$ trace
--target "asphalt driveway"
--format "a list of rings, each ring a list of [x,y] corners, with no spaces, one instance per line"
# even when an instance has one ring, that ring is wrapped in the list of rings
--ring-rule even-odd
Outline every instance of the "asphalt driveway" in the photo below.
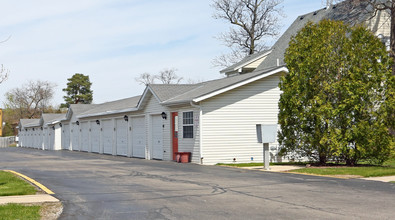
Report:
[[[156,161],[79,152],[59,151],[48,151],[20,148],[1,148],[0,153],[0,169],[14,170],[35,179],[55,192],[55,197],[63,201],[64,209],[61,219],[393,219],[395,215],[395,184],[355,179],[349,180],[293,174],[265,172],[222,167],[185,164],[163,161]]]

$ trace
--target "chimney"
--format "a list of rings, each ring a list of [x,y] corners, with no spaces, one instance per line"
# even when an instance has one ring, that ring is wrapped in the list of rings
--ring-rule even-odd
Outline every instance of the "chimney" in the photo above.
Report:
[[[333,0],[326,0],[326,10],[328,10],[332,7],[333,3]]]

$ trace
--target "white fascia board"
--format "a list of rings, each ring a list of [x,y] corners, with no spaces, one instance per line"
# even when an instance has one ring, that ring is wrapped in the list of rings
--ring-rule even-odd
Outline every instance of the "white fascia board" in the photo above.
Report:
[[[76,116],[77,119],[79,119],[91,117],[102,116],[114,114],[130,112],[136,111],[139,109],[137,108],[130,108],[126,109],[110,111],[103,112],[91,114],[81,115]]]
[[[281,67],[279,68],[260,75],[256,76],[240,82],[224,88],[213,92],[196,98],[192,100],[193,102],[197,103],[204,100],[223,93],[228,91],[239,87],[250,83],[255,81],[269,76],[280,72],[288,72],[288,69],[285,67]]]
[[[254,58],[255,59],[250,60],[247,62],[241,64],[235,67],[234,67],[232,71],[237,71],[242,68],[248,65],[265,56],[269,55],[272,51],[273,50],[270,50],[265,53],[261,54],[261,55]],[[221,70],[220,73],[224,73],[229,72],[231,71],[225,71]]]

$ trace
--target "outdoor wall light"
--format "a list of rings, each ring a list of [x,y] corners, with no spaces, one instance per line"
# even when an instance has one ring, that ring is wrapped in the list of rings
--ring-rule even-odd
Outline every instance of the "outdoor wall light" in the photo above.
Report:
[[[99,125],[100,125],[100,121],[98,120],[96,120],[96,124]]]
[[[36,128],[32,128],[33,132],[35,129]]]
[[[27,129],[24,130],[27,131]]]
[[[126,114],[124,117],[125,122],[126,121],[128,121],[128,116]]]
[[[62,123],[59,123],[59,126],[62,127]]]
[[[55,126],[52,126],[52,129],[55,130]]]
[[[161,113],[162,119],[167,119],[167,114],[164,112]]]
[[[76,125],[79,125],[80,124],[79,121],[76,121]]]
[[[43,130],[43,127],[39,128],[42,130]]]

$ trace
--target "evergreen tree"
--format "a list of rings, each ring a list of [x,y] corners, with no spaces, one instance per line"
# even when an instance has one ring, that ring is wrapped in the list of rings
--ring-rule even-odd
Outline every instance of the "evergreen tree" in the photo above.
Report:
[[[61,105],[61,107],[67,107],[71,104],[91,104],[93,99],[93,92],[91,89],[92,82],[91,84],[88,74],[87,76],[79,73],[75,73],[72,77],[68,79],[67,88],[62,89],[67,95],[63,97],[66,103]]]
[[[289,73],[281,78],[280,88],[283,92],[279,104],[279,121],[281,128],[279,135],[279,141],[282,146],[281,154],[288,155],[295,153],[323,163],[330,159],[346,161],[348,165],[353,165],[363,158],[379,164],[387,160],[394,143],[394,137],[389,133],[389,129],[394,127],[394,78],[392,74],[392,60],[381,41],[363,26],[352,27],[337,21],[324,20],[317,24],[309,23],[292,39],[285,55],[285,59]]]

